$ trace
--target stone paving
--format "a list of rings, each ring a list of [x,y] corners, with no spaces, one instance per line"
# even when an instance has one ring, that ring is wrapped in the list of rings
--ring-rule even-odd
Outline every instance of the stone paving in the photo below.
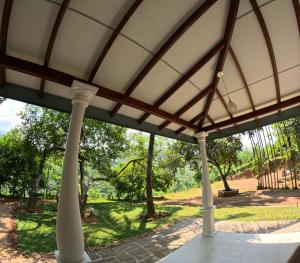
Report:
[[[89,253],[93,261],[97,263],[153,263],[166,256],[176,249],[180,247],[195,236],[201,232],[202,223],[202,219],[187,219],[173,225],[169,228],[150,235],[146,237],[135,240],[122,245],[108,248],[103,248],[93,253]],[[279,221],[244,222],[222,221],[218,221],[215,225],[217,231],[232,232],[258,233],[283,232],[296,232],[300,231],[300,220],[283,220]]]

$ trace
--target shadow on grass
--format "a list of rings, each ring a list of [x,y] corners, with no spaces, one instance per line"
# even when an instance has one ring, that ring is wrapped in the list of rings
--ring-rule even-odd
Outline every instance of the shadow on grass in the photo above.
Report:
[[[83,225],[84,234],[87,247],[97,246],[107,244],[122,239],[140,235],[150,231],[159,226],[161,226],[176,220],[170,216],[162,218],[149,222],[145,222],[139,219],[140,215],[145,212],[145,205],[126,202],[102,202],[98,203],[92,203],[87,206],[93,208],[98,221],[97,223]],[[41,213],[29,213],[25,212],[17,214],[18,249],[25,253],[40,252],[51,252],[56,249],[55,234],[56,215],[55,208],[55,204],[43,204],[39,206]],[[173,214],[184,208],[177,205],[173,207],[160,205],[156,207],[157,211],[165,211]]]

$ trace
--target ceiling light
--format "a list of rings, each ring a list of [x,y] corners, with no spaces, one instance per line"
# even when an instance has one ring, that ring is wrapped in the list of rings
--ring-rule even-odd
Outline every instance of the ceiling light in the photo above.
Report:
[[[237,104],[230,99],[229,93],[225,82],[224,75],[223,71],[221,71],[217,73],[217,77],[221,79],[224,85],[228,98],[227,108],[230,113],[232,113],[236,112],[238,108]]]

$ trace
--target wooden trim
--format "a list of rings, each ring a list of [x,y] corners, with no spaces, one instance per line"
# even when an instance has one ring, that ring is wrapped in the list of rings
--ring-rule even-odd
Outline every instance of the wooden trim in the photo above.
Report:
[[[97,96],[105,98],[137,109],[157,116],[166,120],[172,122],[176,123],[190,129],[195,130],[197,129],[197,126],[193,125],[186,121],[165,111],[164,111],[142,101],[132,98],[131,97],[106,88],[73,76],[57,70],[51,69],[45,66],[10,56],[4,56],[0,55],[0,65],[9,69],[17,71],[61,84],[70,87],[75,80],[95,86],[99,88]]]
[[[2,55],[6,55],[6,51],[7,39],[8,30],[10,18],[13,2],[13,0],[6,0],[4,4],[4,8],[3,9],[1,25],[0,38],[0,54]],[[6,82],[5,68],[4,67],[0,67],[0,86],[3,86]]]
[[[168,39],[160,48],[157,52],[151,59],[144,67],[126,90],[125,94],[129,96],[137,87],[145,77],[156,64],[162,57],[173,45],[195,22],[217,1],[215,0],[207,0],[199,7],[195,10],[192,14]],[[116,114],[119,109],[120,109],[121,105],[119,102],[112,110],[112,115]]]
[[[200,130],[201,129],[204,123],[204,121],[207,115],[213,100],[213,98],[217,89],[217,86],[219,82],[219,77],[218,79],[217,74],[218,72],[223,70],[224,65],[225,61],[228,51],[235,24],[238,11],[239,4],[240,0],[231,0],[230,5],[224,36],[225,44],[225,46],[221,52],[217,63],[216,70],[214,74],[214,78],[212,82],[212,91],[209,95],[207,99],[206,103],[204,107],[204,118],[200,121],[199,126]]]
[[[278,73],[274,50],[272,44],[268,30],[261,12],[257,3],[256,0],[250,0],[250,2],[255,13],[259,23],[268,49],[269,55],[271,62],[273,70],[275,84],[277,100],[279,102],[281,101],[280,88]]]
[[[175,82],[176,83],[162,95],[154,104],[154,106],[158,107],[160,106],[167,100],[178,90],[179,90],[182,85],[187,81],[207,63],[208,63],[217,52],[224,47],[224,41],[222,40],[218,43],[209,51],[184,74],[179,80]],[[149,114],[145,114],[138,120],[140,124],[141,123],[150,116]]]
[[[44,61],[44,66],[48,66],[50,59],[51,55],[59,28],[61,24],[63,17],[66,11],[69,4],[70,0],[64,0],[61,5],[54,24],[52,30],[49,40],[48,44]],[[39,95],[41,98],[44,94],[45,84],[45,79],[41,79],[40,87],[39,91]]]
[[[210,92],[211,92],[211,85],[202,90],[196,97],[195,97],[178,110],[174,115],[179,117],[181,115],[193,106],[203,98]],[[159,128],[160,130],[163,129],[171,123],[172,122],[166,121],[160,125]]]
[[[252,96],[248,85],[246,79],[239,62],[231,46],[229,46],[229,52],[235,64],[241,78],[247,93],[249,100],[250,103],[253,111],[255,110],[255,108]]]
[[[300,5],[298,0],[292,0],[295,13],[297,21],[298,27],[299,35],[300,37]]]
[[[283,101],[279,102],[270,106],[265,107],[255,111],[227,120],[220,122],[214,124],[209,126],[204,127],[199,131],[209,131],[226,126],[232,125],[249,119],[275,111],[300,103],[300,96],[299,96]]]
[[[93,81],[94,78],[102,63],[104,59],[114,42],[125,25],[143,1],[144,0],[135,0],[124,16],[119,23],[113,32],[102,51],[99,56],[89,76],[88,81]]]

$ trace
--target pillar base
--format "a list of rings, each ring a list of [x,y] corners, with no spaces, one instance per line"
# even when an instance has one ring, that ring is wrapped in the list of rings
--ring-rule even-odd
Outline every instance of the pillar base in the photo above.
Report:
[[[202,235],[206,237],[211,237],[215,235],[216,233],[214,226],[214,214],[215,206],[211,206],[213,207],[205,207],[201,208],[203,221],[202,228]]]
[[[74,262],[72,261],[73,262],[69,261],[62,261],[59,255],[59,251],[57,250],[56,249],[55,254],[56,262],[59,263],[88,263],[92,262],[92,261],[86,252],[84,252],[84,255],[82,260]]]

